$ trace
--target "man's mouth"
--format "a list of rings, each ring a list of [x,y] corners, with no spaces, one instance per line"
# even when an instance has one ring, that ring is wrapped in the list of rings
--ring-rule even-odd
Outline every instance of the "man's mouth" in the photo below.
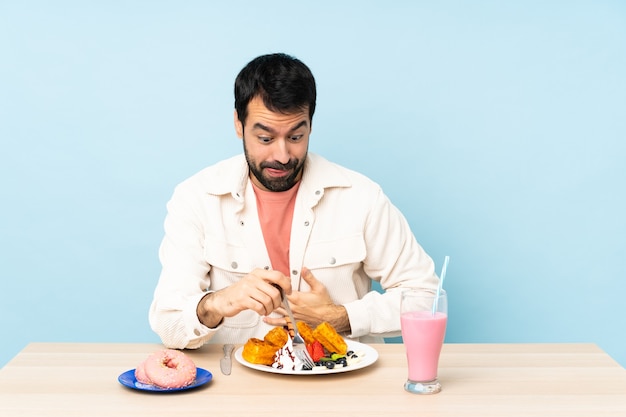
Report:
[[[276,162],[272,163],[262,164],[261,167],[265,171],[266,175],[272,178],[280,178],[285,177],[291,174],[295,168],[297,164],[295,161],[290,161],[285,164],[280,164]]]
[[[283,169],[269,168],[265,168],[266,171],[269,176],[274,177],[283,177],[289,174],[290,170]]]

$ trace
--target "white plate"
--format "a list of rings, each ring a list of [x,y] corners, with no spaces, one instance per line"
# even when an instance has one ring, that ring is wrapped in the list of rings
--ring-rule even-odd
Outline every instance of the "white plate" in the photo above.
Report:
[[[378,358],[378,352],[372,347],[362,343],[351,341],[346,341],[348,347],[348,351],[353,351],[359,355],[362,359],[360,362],[351,364],[345,367],[337,367],[330,369],[323,367],[316,367],[311,370],[303,370],[295,371],[288,369],[276,369],[266,365],[253,364],[246,361],[242,356],[243,345],[236,350],[234,355],[237,362],[249,368],[265,372],[280,374],[295,375],[315,375],[341,373],[362,369],[375,363]]]

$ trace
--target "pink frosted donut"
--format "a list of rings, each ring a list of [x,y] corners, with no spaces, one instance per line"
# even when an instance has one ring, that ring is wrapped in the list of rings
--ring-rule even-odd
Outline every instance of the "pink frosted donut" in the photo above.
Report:
[[[148,378],[145,372],[145,361],[138,365],[135,371],[135,376],[136,380],[142,383],[152,385],[152,381]]]
[[[193,361],[180,351],[170,349],[166,349],[154,353],[147,358],[143,365],[143,370],[147,378],[154,385],[164,388],[181,388],[193,383],[196,377],[196,367]]]

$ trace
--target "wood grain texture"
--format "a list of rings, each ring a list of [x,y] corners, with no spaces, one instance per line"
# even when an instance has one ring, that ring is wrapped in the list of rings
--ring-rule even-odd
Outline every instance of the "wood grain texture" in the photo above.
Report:
[[[373,344],[381,356],[375,364],[365,369],[339,374],[316,376],[295,376],[270,374],[247,368],[235,362],[230,377],[219,372],[222,345],[207,345],[200,349],[186,352],[198,366],[213,372],[213,381],[194,390],[166,394],[141,392],[124,387],[116,380],[120,374],[134,367],[162,345],[153,344],[66,343],[32,343],[0,370],[0,416],[169,416],[173,415],[200,416],[276,416],[298,407],[301,417],[325,415],[350,416],[569,416],[626,416],[626,371],[594,344],[446,344],[442,353],[439,376],[444,391],[436,395],[422,396],[407,393],[402,389],[407,373],[404,346],[400,344]]]

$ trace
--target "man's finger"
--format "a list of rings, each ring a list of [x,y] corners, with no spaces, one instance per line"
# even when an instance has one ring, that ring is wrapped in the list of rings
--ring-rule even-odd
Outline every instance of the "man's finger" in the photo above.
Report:
[[[302,268],[301,276],[311,289],[312,293],[321,284],[315,277],[311,271],[307,268]]]

